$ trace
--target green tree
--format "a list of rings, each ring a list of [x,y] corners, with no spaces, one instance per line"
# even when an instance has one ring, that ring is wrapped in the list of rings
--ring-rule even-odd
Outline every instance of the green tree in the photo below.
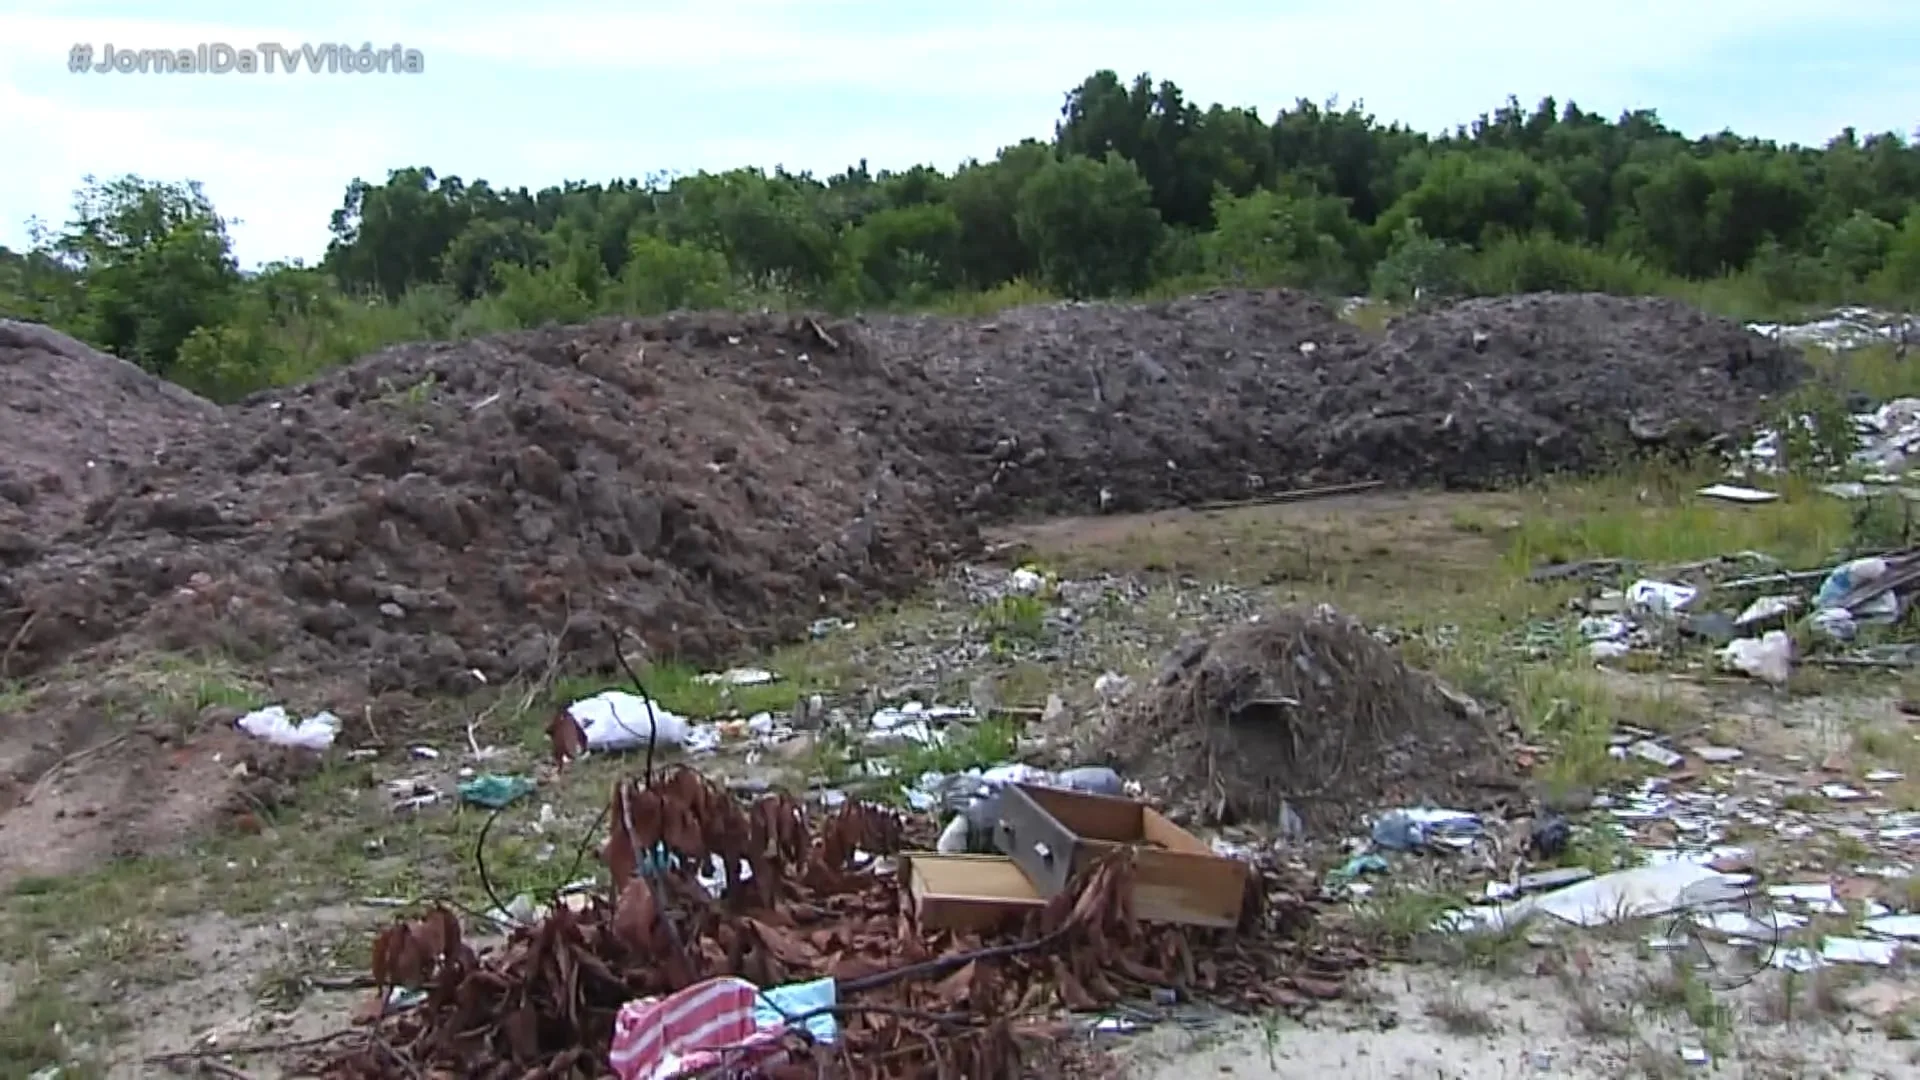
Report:
[[[1078,298],[1107,296],[1139,290],[1150,280],[1153,256],[1165,228],[1152,203],[1152,191],[1136,168],[1117,153],[1110,153],[1103,161],[1077,156],[1047,162],[1020,189],[1015,217],[1019,238],[1034,251],[1044,283],[1064,295]]]
[[[1289,196],[1267,189],[1236,198],[1223,190],[1214,198],[1214,227],[1204,240],[1208,269],[1224,280],[1251,285],[1288,285],[1345,289],[1351,287],[1355,274],[1349,254],[1358,246],[1358,233],[1343,199],[1309,192]]]
[[[78,319],[85,336],[112,352],[164,376],[172,367],[183,343],[198,327],[216,325],[229,312],[240,279],[225,226],[197,183],[178,184],[150,181],[130,175],[103,183],[89,177],[74,199],[74,217],[52,247],[85,282],[86,304]]]

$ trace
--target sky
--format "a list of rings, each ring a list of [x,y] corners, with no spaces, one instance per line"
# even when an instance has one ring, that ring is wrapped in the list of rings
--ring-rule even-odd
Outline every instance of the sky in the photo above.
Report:
[[[1912,134],[1920,122],[1920,6],[1904,0],[1607,0],[1570,9],[1533,0],[1187,0],[982,0],[938,5],[876,0],[468,0],[430,5],[397,0],[0,1],[0,245],[25,247],[30,217],[59,227],[84,176],[197,180],[229,223],[240,264],[322,256],[347,183],[411,165],[513,188],[758,165],[829,175],[865,158],[874,170],[928,163],[947,169],[1028,137],[1049,137],[1067,91],[1099,68],[1175,81],[1192,101],[1257,107],[1265,118],[1296,99],[1358,101],[1380,119],[1440,132],[1516,97],[1528,106],[1548,95],[1608,114],[1648,107],[1690,135],[1721,130],[1818,145],[1845,127]],[[418,49],[421,73],[125,74],[69,71],[74,45],[130,50],[332,43]]]

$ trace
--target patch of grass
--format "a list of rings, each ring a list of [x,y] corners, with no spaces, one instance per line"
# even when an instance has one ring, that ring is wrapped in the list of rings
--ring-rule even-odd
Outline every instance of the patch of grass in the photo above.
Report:
[[[1711,472],[1645,467],[1571,486],[1548,486],[1539,493],[1510,540],[1506,558],[1511,570],[1523,571],[1536,565],[1600,558],[1623,559],[1656,567],[1690,562],[1746,551],[1763,552],[1795,566],[1820,564],[1848,545],[1852,534],[1852,511],[1845,502],[1820,493],[1809,482],[1785,476],[1765,485],[1783,494],[1777,502],[1752,506],[1724,503],[1694,496],[1696,488],[1722,479]]]
[[[1665,969],[1643,977],[1636,998],[1647,1007],[1659,1011],[1676,1012],[1685,1016],[1703,1036],[1727,1034],[1731,1030],[1733,1015],[1731,1008],[1720,1000],[1711,987],[1702,980],[1684,960],[1672,959]]]
[[[1045,617],[1048,609],[1045,600],[1036,596],[1020,594],[1008,594],[981,606],[980,617],[984,628],[993,644],[1002,646],[1020,642],[1033,642],[1041,640],[1045,633]]]
[[[912,744],[888,756],[897,776],[908,783],[927,771],[949,774],[1011,762],[1017,752],[1019,727],[1013,720],[989,718],[975,723],[949,726],[947,741],[937,744]]]
[[[8,1008],[0,1014],[0,1076],[26,1078],[49,1066],[58,1066],[60,1080],[102,1080],[107,1074],[103,1063],[84,1049],[87,1044],[112,1026],[108,1016],[76,999],[67,978],[34,975],[25,980]]]
[[[1500,1031],[1500,1025],[1488,1010],[1469,1002],[1459,988],[1451,988],[1445,993],[1427,1002],[1425,1006],[1426,1015],[1438,1022],[1445,1031],[1456,1036],[1474,1037],[1491,1035]]]
[[[1870,347],[1836,355],[1824,349],[1808,349],[1808,355],[1816,367],[1835,377],[1842,386],[1865,393],[1878,400],[1920,395],[1920,369],[1910,362],[1904,362],[1897,358],[1891,344]]]
[[[1385,949],[1406,952],[1418,941],[1438,936],[1434,928],[1436,923],[1449,913],[1463,906],[1458,897],[1428,890],[1387,884],[1352,906],[1353,929],[1361,937]]]

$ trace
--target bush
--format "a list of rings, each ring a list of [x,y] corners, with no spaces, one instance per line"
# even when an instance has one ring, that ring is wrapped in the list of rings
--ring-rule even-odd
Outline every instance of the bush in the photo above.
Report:
[[[1504,236],[1468,260],[1465,271],[1465,289],[1476,295],[1498,295],[1529,292],[1593,292],[1620,295],[1648,295],[1662,292],[1669,279],[1636,256],[1608,252],[1537,233],[1522,237]]]

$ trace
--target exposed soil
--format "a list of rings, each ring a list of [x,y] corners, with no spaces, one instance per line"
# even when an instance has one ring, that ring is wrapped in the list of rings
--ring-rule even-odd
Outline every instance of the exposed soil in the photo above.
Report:
[[[29,558],[50,538],[76,523],[86,500],[113,492],[132,469],[192,449],[200,430],[220,417],[219,407],[65,335],[36,324],[0,319],[0,567]]]
[[[73,660],[82,685],[102,664],[163,652],[205,651],[247,668],[274,696],[355,718],[372,696],[468,690],[564,667],[607,667],[613,626],[631,637],[635,653],[705,662],[805,633],[808,623],[911,591],[933,567],[975,546],[976,526],[1054,513],[1165,507],[1323,482],[1378,478],[1402,486],[1481,486],[1529,471],[1597,466],[1634,438],[1689,445],[1755,420],[1764,396],[1801,376],[1796,353],[1672,302],[1553,295],[1478,301],[1401,320],[1378,342],[1339,322],[1320,300],[1287,291],[1223,291],[1147,306],[1064,304],[1010,311],[988,321],[889,317],[847,322],[781,315],[681,315],[390,348],[307,385],[219,409],[42,328],[0,323],[0,681],[44,675]],[[0,732],[0,756],[17,798],[49,763],[113,735],[88,694],[50,695],[33,708],[60,733]]]
[[[1799,382],[1809,371],[1799,353],[1675,301],[1590,295],[1533,295],[1472,301],[1394,321],[1382,343],[1343,323],[1318,298],[1285,291],[1218,291],[1172,302],[1134,307],[1074,304],[1017,309],[986,322],[922,318],[878,322],[868,333],[892,366],[919,366],[949,393],[924,411],[925,449],[953,463],[947,480],[972,505],[996,517],[1151,509],[1316,484],[1378,479],[1400,486],[1475,488],[1539,473],[1602,467],[1638,443],[1684,450],[1754,421],[1759,399]]]
[[[1343,832],[1366,813],[1416,800],[1479,808],[1492,792],[1518,790],[1493,730],[1476,704],[1401,662],[1397,654],[1355,621],[1325,608],[1317,611],[1281,610],[1208,639],[1194,639],[1168,657],[1157,677],[1120,711],[1107,738],[1124,769],[1158,791],[1178,794],[1188,811],[1207,824],[1279,821],[1289,810],[1318,835]]]

